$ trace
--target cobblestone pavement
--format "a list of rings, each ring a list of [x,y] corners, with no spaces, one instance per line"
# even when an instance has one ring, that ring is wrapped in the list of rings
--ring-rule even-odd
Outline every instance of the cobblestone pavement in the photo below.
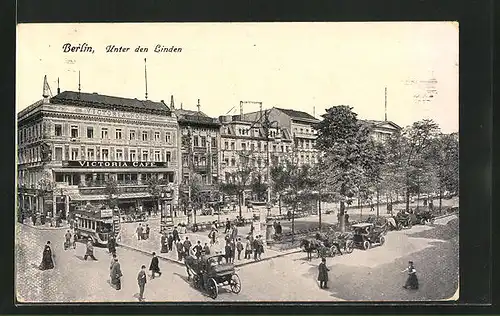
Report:
[[[185,268],[161,259],[160,264],[163,276],[148,281],[145,294],[146,301],[158,302],[165,301],[191,301],[214,302],[237,301],[335,301],[342,300],[355,301],[388,300],[395,301],[448,299],[454,295],[458,285],[458,218],[452,217],[440,220],[433,226],[416,226],[408,230],[389,232],[385,245],[365,251],[356,249],[352,254],[326,259],[330,272],[329,290],[320,290],[316,282],[319,260],[306,261],[306,253],[298,253],[236,268],[242,282],[242,290],[239,296],[221,289],[219,297],[214,301],[198,290],[193,288],[187,280]],[[141,264],[149,266],[150,256],[120,247],[118,252],[124,276],[122,290],[117,291],[108,284],[110,256],[104,248],[95,248],[95,253],[99,261],[82,261],[86,246],[79,243],[76,250],[63,251],[63,231],[53,230],[38,230],[17,223],[16,266],[16,289],[18,300],[28,302],[136,302],[138,290],[136,277]],[[406,267],[408,260],[414,260],[421,287],[418,291],[407,291],[402,289],[407,274],[400,272]],[[50,239],[56,258],[56,269],[41,272],[37,267],[40,263],[43,246]]]
[[[120,244],[126,245],[138,249],[152,253],[154,251],[157,255],[173,260],[177,260],[178,258],[174,245],[173,251],[166,253],[160,253],[161,247],[161,235],[159,231],[160,224],[159,219],[150,219],[146,222],[142,222],[142,226],[148,224],[151,230],[149,239],[145,240],[138,240],[136,232],[139,223],[126,223],[122,224],[121,239]],[[183,242],[187,236],[194,246],[199,240],[203,246],[206,243],[210,245],[208,235],[208,231],[192,233],[194,232],[181,233],[180,237]],[[224,242],[224,228],[220,228],[219,242],[210,248],[212,253],[223,252]],[[246,236],[250,229],[248,225],[245,227],[238,227],[238,234],[244,245]],[[266,249],[264,253],[261,257],[263,259],[270,256],[280,255],[281,253],[275,250],[270,249]],[[236,264],[247,261],[243,259],[240,261],[236,260]],[[242,259],[244,256],[242,253]]]
[[[94,252],[98,261],[82,261],[86,246],[78,242],[76,250],[63,250],[64,231],[45,231],[18,224],[17,228],[16,285],[17,298],[21,302],[132,302],[137,301],[138,288],[136,278],[140,267],[143,263],[149,268],[150,256],[122,248],[118,248],[118,255],[124,276],[122,282],[122,288],[119,292],[109,285],[109,264],[111,259],[106,249],[96,247]],[[294,276],[285,269],[294,269],[284,256],[275,260],[237,268],[242,284],[242,290],[238,296],[221,287],[219,297],[214,301],[202,292],[192,287],[186,277],[186,271],[184,267],[161,260],[160,265],[163,275],[152,280],[148,279],[145,293],[146,301],[156,302],[169,301],[199,301],[204,302],[286,300],[334,300],[328,293],[318,290],[314,280]],[[50,239],[56,256],[55,269],[42,271],[37,268],[40,263],[43,246]],[[273,269],[276,265],[280,269]]]

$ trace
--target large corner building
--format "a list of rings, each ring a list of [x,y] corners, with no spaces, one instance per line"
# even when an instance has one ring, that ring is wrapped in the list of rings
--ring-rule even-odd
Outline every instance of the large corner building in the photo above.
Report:
[[[179,139],[177,117],[165,103],[100,95],[95,93],[84,93],[69,91],[59,92],[56,96],[49,98],[48,93],[44,93],[44,98],[18,113],[18,207],[25,212],[38,212],[42,214],[56,214],[64,218],[74,206],[90,203],[105,204],[109,195],[106,190],[106,182],[110,179],[116,179],[121,191],[117,196],[119,209],[130,210],[141,207],[145,209],[153,208],[154,199],[148,192],[147,180],[153,177],[166,180],[177,188],[179,183],[180,165]],[[174,199],[178,196],[178,192],[174,192]]]

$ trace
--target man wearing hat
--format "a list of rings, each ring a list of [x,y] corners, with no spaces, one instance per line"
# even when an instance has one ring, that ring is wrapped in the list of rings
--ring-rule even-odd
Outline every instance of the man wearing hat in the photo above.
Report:
[[[123,276],[121,270],[120,264],[118,261],[118,257],[117,259],[116,254],[113,259],[114,262],[111,267],[110,274],[111,280],[111,284],[115,287],[116,291],[121,289],[121,277]]]
[[[319,268],[318,280],[320,283],[320,288],[324,289],[328,289],[327,285],[328,279],[328,271],[330,271],[326,266],[326,258],[322,258],[322,262],[320,263],[318,268]]]

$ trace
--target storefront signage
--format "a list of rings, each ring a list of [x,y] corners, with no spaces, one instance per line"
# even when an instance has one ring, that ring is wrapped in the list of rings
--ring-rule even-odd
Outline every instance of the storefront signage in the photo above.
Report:
[[[105,210],[101,210],[101,218],[103,218],[112,217],[113,215],[113,210],[111,209],[103,209]]]
[[[67,161],[65,164],[66,167],[77,168],[137,168],[153,168],[168,167],[168,162],[143,162],[121,161],[90,161],[86,160],[84,161]]]

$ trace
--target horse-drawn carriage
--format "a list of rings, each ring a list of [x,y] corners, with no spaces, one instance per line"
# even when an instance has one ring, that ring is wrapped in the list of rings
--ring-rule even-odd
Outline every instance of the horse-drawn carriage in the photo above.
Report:
[[[203,256],[199,259],[190,256],[185,259],[185,262],[189,278],[192,276],[193,284],[196,288],[206,291],[212,299],[217,298],[219,291],[219,287],[225,286],[229,286],[233,293],[238,294],[241,290],[241,282],[239,277],[236,273],[234,264],[230,263],[224,263],[224,254],[214,254],[216,255]]]
[[[318,258],[321,257],[332,257],[338,254],[342,254],[346,253],[349,254],[353,252],[354,246],[353,241],[353,237],[352,233],[348,232],[344,233],[338,232],[328,232],[324,233],[316,233],[315,238],[305,238],[301,240],[301,248],[308,253],[308,260],[312,260],[312,253],[316,252]]]
[[[373,246],[383,245],[385,242],[386,227],[378,227],[371,223],[360,223],[352,226],[353,230],[353,242],[355,247],[359,247],[365,250],[369,249]]]

